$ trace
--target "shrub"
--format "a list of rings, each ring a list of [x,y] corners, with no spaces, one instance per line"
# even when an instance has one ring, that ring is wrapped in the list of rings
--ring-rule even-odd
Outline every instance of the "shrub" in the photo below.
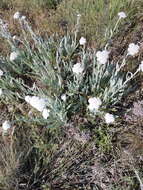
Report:
[[[34,33],[31,28],[25,17],[17,12],[13,18],[18,19],[22,28],[23,38],[22,40],[17,37],[12,37],[10,33],[8,32],[6,24],[1,21],[1,33],[2,37],[6,38],[11,47],[12,51],[9,58],[1,58],[2,66],[1,70],[5,73],[0,80],[0,86],[4,93],[3,96],[6,100],[19,101],[25,100],[44,115],[45,121],[49,123],[49,126],[59,126],[67,123],[73,115],[80,113],[80,112],[86,115],[90,112],[94,115],[103,115],[109,110],[106,108],[113,108],[129,90],[129,83],[142,68],[142,64],[134,73],[128,72],[123,75],[122,68],[127,64],[126,62],[128,57],[137,54],[139,50],[139,46],[133,43],[130,44],[126,54],[120,64],[109,61],[110,48],[108,42],[105,46],[102,51],[95,51],[94,49],[86,48],[86,39],[82,37],[78,43],[77,36],[79,29],[79,23],[80,15],[78,15],[76,29],[74,35],[70,35],[68,34],[62,38],[56,36],[52,36],[47,39],[44,39]],[[114,27],[109,36],[111,38],[116,29],[119,22],[122,18],[122,12]],[[108,113],[105,117],[106,122],[114,121],[113,116]],[[29,36],[33,40],[29,44]]]
[[[99,51],[88,47],[85,37],[79,38],[79,31],[80,15],[78,15],[74,33],[70,34],[68,33],[62,37],[55,35],[43,38],[34,33],[26,18],[17,11],[14,15],[14,19],[20,23],[22,35],[20,37],[12,35],[9,31],[6,23],[0,20],[0,34],[8,43],[11,50],[10,55],[0,57],[0,76],[1,74],[0,83],[1,102],[15,105],[20,111],[12,113],[14,115],[11,119],[11,123],[16,126],[16,131],[21,128],[24,128],[22,135],[27,132],[23,145],[27,139],[28,149],[28,158],[25,158],[25,162],[21,159],[24,163],[24,167],[20,167],[25,174],[21,176],[18,182],[19,186],[21,181],[25,181],[24,185],[27,189],[38,188],[46,182],[47,178],[53,180],[55,177],[55,171],[51,172],[52,176],[47,173],[52,170],[51,164],[57,163],[57,157],[63,150],[60,145],[65,145],[62,138],[65,134],[61,137],[59,136],[58,129],[71,128],[74,134],[74,139],[78,138],[86,144],[88,140],[88,135],[80,133],[72,127],[75,123],[74,118],[79,115],[84,120],[95,128],[98,136],[97,146],[101,148],[102,152],[109,151],[111,144],[111,138],[107,133],[97,126],[99,121],[109,124],[115,122],[115,117],[111,114],[115,110],[114,107],[128,92],[130,88],[129,84],[143,68],[142,62],[133,73],[123,71],[124,66],[127,65],[128,57],[138,54],[140,45],[132,43],[129,46],[123,58],[120,62],[114,63],[110,59],[110,46],[107,42]],[[115,26],[107,34],[111,39],[118,27],[119,22],[126,16],[121,12]],[[71,160],[65,160],[67,169]],[[63,171],[61,165],[58,165],[59,173]],[[30,169],[25,167],[32,162]],[[54,161],[56,156],[56,161]]]

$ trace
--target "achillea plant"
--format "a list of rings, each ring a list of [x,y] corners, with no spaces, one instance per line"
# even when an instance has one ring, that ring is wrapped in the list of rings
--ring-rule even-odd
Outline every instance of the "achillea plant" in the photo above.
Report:
[[[133,56],[139,52],[139,44],[130,44],[126,54],[121,62],[122,63],[113,63],[111,59],[109,62],[110,54],[110,48],[108,43],[99,51],[86,47],[87,41],[83,36],[80,40],[77,40],[78,26],[73,36],[68,34],[62,38],[55,35],[45,39],[35,34],[29,24],[26,18],[18,12],[13,16],[21,26],[23,37],[19,38],[13,37],[5,26],[3,21],[1,21],[0,28],[1,28],[0,33],[2,37],[6,38],[11,47],[11,53],[9,57],[1,57],[2,68],[4,73],[0,79],[0,87],[3,91],[3,100],[7,99],[18,102],[19,101],[25,101],[35,109],[42,113],[40,117],[44,116],[40,121],[46,123],[50,126],[54,127],[66,124],[74,114],[82,113],[85,117],[89,112],[93,116],[99,115],[108,124],[113,123],[115,119],[113,115],[108,113],[113,106],[120,101],[123,96],[128,93],[130,81],[142,70],[142,65],[139,66],[134,73],[128,72],[123,75],[122,68],[127,64],[128,56]],[[111,30],[110,38],[112,37],[120,20],[126,17],[125,13],[121,12],[113,30]],[[33,42],[29,42],[29,35],[32,41]],[[79,23],[79,15],[78,17],[78,25]]]

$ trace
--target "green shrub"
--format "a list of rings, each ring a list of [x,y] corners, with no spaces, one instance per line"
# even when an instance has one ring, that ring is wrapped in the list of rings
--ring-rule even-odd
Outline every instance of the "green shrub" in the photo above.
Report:
[[[80,16],[78,15],[76,29],[74,35],[70,35],[68,34],[62,38],[56,36],[52,36],[47,39],[44,39],[34,33],[26,19],[20,15],[19,21],[22,28],[23,35],[23,39],[13,38],[7,30],[2,20],[1,23],[1,33],[2,37],[6,38],[10,45],[12,50],[12,52],[9,57],[1,59],[3,65],[2,69],[5,73],[0,80],[0,86],[4,93],[3,98],[10,101],[22,101],[25,99],[28,103],[33,102],[35,108],[39,111],[43,111],[44,108],[47,108],[46,113],[48,117],[45,121],[49,123],[49,126],[53,127],[62,125],[67,123],[72,116],[81,112],[86,115],[91,111],[96,115],[101,114],[101,118],[104,113],[108,112],[107,108],[113,108],[129,90],[128,84],[136,75],[140,70],[139,68],[133,73],[128,72],[124,74],[122,72],[122,68],[127,64],[126,62],[129,55],[135,54],[129,53],[129,49],[135,49],[135,53],[138,53],[139,46],[134,44],[130,44],[128,50],[120,64],[118,63],[109,62],[110,48],[108,42],[102,51],[95,51],[94,49],[86,48],[86,39],[82,37],[78,43],[77,35],[79,31]],[[122,18],[119,18],[113,29],[108,35],[110,39],[117,28],[117,25]],[[30,35],[33,42],[29,44],[29,37]],[[39,101],[38,105],[36,105],[35,101]],[[40,104],[42,104],[43,108],[40,108]],[[61,96],[67,96],[63,99]],[[17,45],[21,43],[20,47]]]
[[[17,12],[14,16],[21,26],[21,37],[14,36],[10,33],[6,24],[0,19],[0,34],[8,43],[11,50],[10,55],[0,57],[0,83],[1,101],[6,105],[11,104],[20,110],[16,112],[12,111],[11,123],[15,126],[15,132],[14,136],[20,139],[25,135],[22,145],[26,147],[25,152],[29,151],[27,157],[20,160],[19,165],[23,160],[23,166],[19,167],[23,172],[18,181],[19,186],[24,180],[24,187],[34,189],[46,184],[45,188],[50,188],[49,182],[47,182],[48,178],[52,180],[66,172],[65,170],[70,168],[70,161],[71,157],[65,159],[56,167],[57,161],[61,152],[64,152],[60,145],[68,147],[68,143],[65,145],[64,138],[65,134],[59,133],[60,129],[64,131],[65,129],[74,130],[74,124],[78,130],[78,122],[73,119],[80,115],[80,117],[94,128],[97,136],[96,145],[101,149],[102,153],[110,150],[112,146],[112,139],[106,130],[106,126],[115,122],[114,115],[110,114],[117,110],[113,107],[121,101],[131,88],[130,83],[143,68],[143,64],[136,68],[134,72],[124,72],[122,70],[127,63],[129,56],[133,56],[139,52],[139,44],[129,44],[128,50],[124,52],[123,59],[114,64],[110,57],[110,46],[108,42],[98,51],[88,46],[85,37],[79,38],[80,15],[78,15],[74,32],[70,34],[68,33],[63,37],[56,35],[49,36],[44,38],[34,33],[26,18]],[[116,31],[122,18],[118,18],[115,25],[106,33],[110,40]],[[75,139],[81,138],[80,140],[85,143],[87,137],[81,136],[77,133]],[[8,173],[2,173],[2,184],[5,184]],[[76,150],[75,155],[81,153],[81,147]],[[14,160],[17,164],[17,154],[14,154]],[[54,167],[51,166],[56,158]],[[12,170],[18,169],[14,165]],[[18,134],[20,128],[24,129]],[[83,145],[82,150],[83,151],[85,147]],[[14,175],[11,171],[10,175]],[[73,133],[76,133],[76,129]],[[20,149],[20,145],[17,147]],[[31,167],[27,167],[29,164]]]

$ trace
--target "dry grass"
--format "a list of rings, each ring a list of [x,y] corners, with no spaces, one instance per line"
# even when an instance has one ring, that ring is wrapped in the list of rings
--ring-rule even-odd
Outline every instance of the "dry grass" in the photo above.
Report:
[[[16,147],[14,147],[12,142],[10,138],[9,140],[8,137],[4,137],[4,143],[1,142],[0,149],[0,184],[1,188],[6,189],[11,189],[12,186],[16,186],[15,187],[18,185],[18,181],[16,177],[18,174],[19,169],[20,165],[20,158],[21,158],[23,153],[22,152],[17,152]],[[15,189],[17,189],[16,187]]]
[[[128,17],[133,19],[133,17],[131,16],[138,14],[143,6],[143,3],[139,0],[136,1],[132,0],[122,0],[116,1],[112,0],[107,3],[103,0],[74,0],[66,1],[68,0],[63,0],[59,6],[58,7],[54,15],[50,17],[49,23],[53,32],[56,31],[62,31],[60,32],[67,30],[65,29],[67,26],[68,30],[73,30],[76,22],[76,16],[77,14],[81,14],[80,27],[80,35],[86,36],[93,46],[104,42],[105,38],[103,37],[105,34],[106,29],[111,27],[113,23],[117,20],[117,13],[121,11],[125,11],[127,13]]]
[[[143,6],[142,1],[138,0],[137,1],[131,0],[124,0],[126,1],[121,0],[117,1],[111,0],[107,4],[102,0],[96,0],[98,1],[90,0],[64,0],[57,6],[56,10],[52,9],[51,8],[46,1],[39,0],[31,1],[25,0],[27,1],[16,0],[14,1],[6,0],[1,3],[0,11],[1,17],[8,21],[9,26],[14,35],[16,34],[19,35],[20,31],[16,23],[13,19],[12,15],[17,11],[21,12],[28,17],[35,31],[38,31],[42,35],[56,33],[63,34],[67,31],[73,30],[76,22],[76,17],[79,12],[81,14],[81,18],[80,25],[81,23],[80,31],[80,35],[86,36],[91,43],[92,47],[98,45],[104,42],[105,38],[103,37],[105,33],[107,27],[110,27],[114,23],[117,18],[117,13],[120,11],[124,11],[128,14],[128,19],[133,19],[134,16],[139,13]],[[5,47],[1,49],[7,49]],[[41,5],[44,4],[44,6]]]

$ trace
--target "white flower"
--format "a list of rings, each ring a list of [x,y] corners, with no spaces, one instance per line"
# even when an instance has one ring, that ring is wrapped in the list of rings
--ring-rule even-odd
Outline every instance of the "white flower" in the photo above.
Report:
[[[139,52],[139,46],[133,43],[130,43],[128,49],[128,55],[129,55],[133,56]]]
[[[20,12],[16,12],[13,17],[15,19],[19,19],[21,15]]]
[[[114,116],[112,114],[106,113],[104,117],[106,123],[109,124],[114,122],[115,120]]]
[[[96,112],[97,112],[102,103],[100,99],[101,98],[91,97],[93,98],[89,98],[88,102],[89,102],[88,108],[90,111],[95,113]]]
[[[6,120],[2,125],[2,129],[6,132],[7,130],[11,128],[11,126],[10,122]]]
[[[3,93],[3,91],[0,87],[0,97]]]
[[[72,69],[73,73],[77,74],[77,75],[81,74],[84,70],[84,67],[80,64],[82,63],[78,63],[74,64],[74,65]]]
[[[100,64],[104,64],[108,61],[109,55],[110,52],[106,50],[102,50],[104,51],[98,51],[96,54],[97,60]]]
[[[3,76],[4,72],[0,69],[0,77]]]
[[[19,53],[17,52],[12,52],[10,55],[10,61],[13,61],[17,59],[19,55]]]
[[[66,94],[62,94],[64,95],[61,95],[61,99],[65,102],[67,97],[66,98]]]
[[[32,97],[33,96],[25,96],[25,101],[28,103],[30,103],[30,101]]]
[[[21,18],[21,20],[25,20],[26,18],[27,17],[23,15]]]
[[[50,110],[45,108],[44,109],[42,113],[43,118],[46,119],[49,117]]]
[[[31,100],[30,101],[30,105],[37,109],[38,111],[42,112],[43,110],[46,106],[46,100],[42,98],[36,96],[32,96]]]
[[[29,103],[32,107],[36,108],[38,111],[42,112],[46,106],[47,101],[46,100],[46,99],[38,97],[39,96],[26,96],[25,99],[25,101]]]
[[[15,34],[12,38],[14,39],[12,40],[16,40],[17,38],[17,36]]]
[[[143,72],[143,61],[141,61],[141,64],[139,66],[139,70]]]
[[[77,17],[81,17],[81,14],[77,14]]]
[[[122,18],[126,18],[128,16],[124,13],[126,12],[119,12],[118,15],[120,19]]]
[[[12,38],[14,39],[12,40],[17,40],[15,39],[17,38],[15,34]]]
[[[79,41],[80,45],[85,45],[86,41],[86,38],[82,37],[81,37]]]

